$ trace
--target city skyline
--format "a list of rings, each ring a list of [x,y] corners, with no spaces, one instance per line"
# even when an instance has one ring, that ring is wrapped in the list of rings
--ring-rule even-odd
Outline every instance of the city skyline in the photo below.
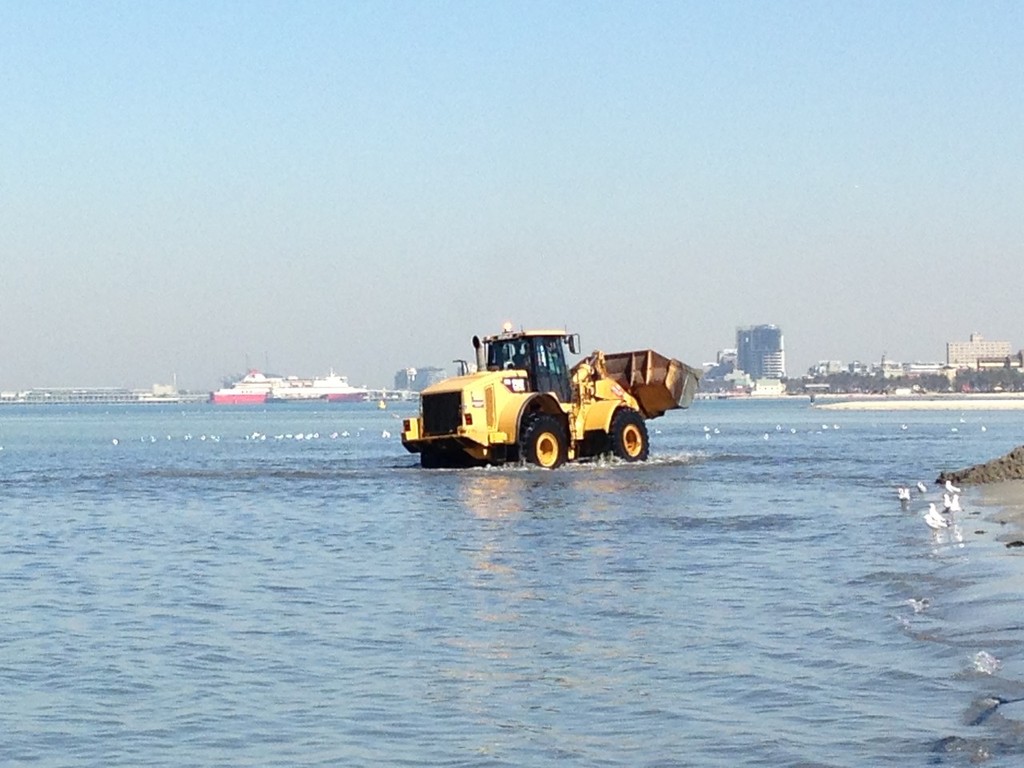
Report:
[[[445,365],[470,355],[469,339],[503,326],[556,327],[579,333],[585,350],[652,348],[695,365],[712,358],[738,327],[769,321],[786,330],[786,367],[794,374],[837,351],[853,360],[939,358],[946,342],[979,329],[992,339],[1012,339],[1024,320],[1015,279],[1024,249],[1024,156],[1024,5],[954,3],[761,5],[737,2],[549,4],[258,2],[250,3],[37,3],[15,0],[0,6],[0,100],[6,107],[0,138],[0,254],[0,388],[149,385],[175,378],[184,389],[206,390],[249,365],[316,375],[333,368],[358,383],[386,383],[406,364]]]
[[[786,378],[796,378],[833,369],[843,369],[866,366],[875,366],[883,368],[888,365],[920,367],[933,367],[976,368],[981,361],[988,367],[996,367],[1002,358],[1024,357],[1024,348],[1016,348],[1012,342],[1004,340],[992,340],[975,331],[970,334],[968,340],[952,339],[945,342],[945,353],[940,357],[925,359],[907,359],[895,358],[884,351],[876,358],[862,358],[822,357],[806,369],[799,371],[786,371]],[[767,328],[778,333],[778,351],[783,361],[782,332],[777,326],[771,324],[737,329],[737,348],[727,348],[719,350],[715,362],[704,362],[705,369],[719,365],[725,356],[730,356],[736,360],[736,368],[757,379],[765,372],[756,368],[748,370],[744,368],[742,355],[738,351],[741,333]]]
[[[785,369],[785,378],[796,379],[809,375],[824,364],[838,365],[844,370],[852,366],[908,365],[943,366],[947,364],[948,348],[950,344],[965,348],[976,339],[988,353],[992,344],[1002,353],[1008,348],[1007,356],[1024,356],[1024,347],[1018,348],[1014,342],[989,339],[976,331],[969,334],[969,340],[951,339],[943,343],[947,350],[942,356],[933,358],[903,359],[882,352],[872,359],[831,355],[817,357],[812,364],[800,369]],[[447,365],[422,362],[415,365],[401,365],[382,381],[354,381],[351,383],[376,389],[404,389],[397,384],[400,378],[408,377],[413,370],[424,372],[434,381],[454,374],[451,361]],[[249,370],[281,376],[315,377],[325,375],[329,371],[279,370],[270,365],[248,365],[243,368],[223,374],[207,387],[180,386],[181,391],[203,392],[227,385],[240,378]],[[12,392],[35,389],[57,389],[80,386],[101,388],[116,387],[139,390],[146,390],[153,386],[177,388],[176,376],[167,379],[125,385],[108,382],[93,383],[73,382],[16,387],[8,386],[0,377],[0,392]],[[735,331],[738,338],[741,331],[762,328],[777,331],[782,339],[785,330],[774,324],[762,324],[757,326],[740,327]],[[726,347],[717,350],[716,358],[719,363],[724,353],[737,357],[737,348]],[[697,367],[714,367],[715,361],[689,361]],[[760,371],[748,372],[737,363],[736,368],[758,379]],[[581,357],[587,354],[585,346]],[[768,374],[763,378],[773,378]],[[329,372],[336,373],[332,367]]]

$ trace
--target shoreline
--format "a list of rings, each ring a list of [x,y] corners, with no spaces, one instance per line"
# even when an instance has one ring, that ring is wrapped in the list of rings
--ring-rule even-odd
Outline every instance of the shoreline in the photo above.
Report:
[[[883,395],[873,398],[860,396],[845,400],[831,400],[827,402],[811,404],[814,408],[822,410],[843,411],[974,411],[987,410],[991,411],[1024,410],[1024,393],[1008,393],[1004,395],[995,394],[977,395],[921,396],[914,398],[895,398]]]

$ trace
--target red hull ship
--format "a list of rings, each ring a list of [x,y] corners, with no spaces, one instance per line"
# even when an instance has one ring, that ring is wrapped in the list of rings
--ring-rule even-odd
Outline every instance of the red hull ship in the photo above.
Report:
[[[255,405],[267,403],[272,388],[280,379],[268,377],[256,370],[251,370],[240,380],[211,393],[210,402],[216,404],[239,405]]]

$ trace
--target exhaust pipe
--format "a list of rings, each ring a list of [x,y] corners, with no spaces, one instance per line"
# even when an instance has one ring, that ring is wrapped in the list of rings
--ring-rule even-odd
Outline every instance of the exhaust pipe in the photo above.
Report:
[[[479,337],[475,335],[472,339],[472,344],[476,353],[476,359],[477,371],[483,371],[486,367],[485,352]]]

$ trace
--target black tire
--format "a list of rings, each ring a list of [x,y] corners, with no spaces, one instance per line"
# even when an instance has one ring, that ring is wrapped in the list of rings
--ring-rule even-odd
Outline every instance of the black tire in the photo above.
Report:
[[[426,469],[438,469],[447,468],[449,464],[444,453],[440,451],[432,449],[423,449],[420,453],[420,467]]]
[[[460,450],[454,449],[444,449],[431,448],[420,451],[420,467],[427,469],[463,469],[478,466],[484,463],[476,460],[470,455]]]
[[[613,417],[609,437],[609,445],[611,454],[627,462],[646,461],[649,456],[649,436],[643,416],[638,412],[628,408],[620,408]]]
[[[567,461],[567,434],[563,422],[555,416],[547,413],[537,413],[525,417],[521,428],[519,442],[519,455],[523,461],[548,469],[555,469]]]

